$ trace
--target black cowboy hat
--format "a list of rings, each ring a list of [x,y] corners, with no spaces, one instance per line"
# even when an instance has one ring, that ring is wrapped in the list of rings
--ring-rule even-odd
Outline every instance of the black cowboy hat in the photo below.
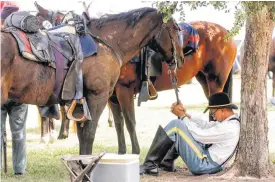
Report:
[[[209,97],[209,104],[206,108],[204,112],[204,113],[209,109],[218,109],[225,108],[238,109],[238,107],[234,104],[231,103],[229,98],[227,94],[223,92],[217,92],[219,93],[215,93]]]

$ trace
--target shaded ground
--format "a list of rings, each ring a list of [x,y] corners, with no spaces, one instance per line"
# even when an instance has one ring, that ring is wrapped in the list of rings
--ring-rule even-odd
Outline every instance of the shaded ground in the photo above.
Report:
[[[261,180],[257,179],[242,179],[238,178],[234,179],[221,179],[217,176],[210,175],[194,176],[190,173],[184,168],[179,168],[178,166],[177,171],[178,172],[173,173],[169,172],[161,171],[160,175],[157,177],[145,175],[141,177],[141,182],[202,182],[200,181],[209,182],[224,182],[228,181],[233,182],[250,182],[255,181],[274,182],[274,179],[265,179]]]

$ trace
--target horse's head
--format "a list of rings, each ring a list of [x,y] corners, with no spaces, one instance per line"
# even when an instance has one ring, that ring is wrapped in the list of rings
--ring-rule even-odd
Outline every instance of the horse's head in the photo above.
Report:
[[[36,15],[36,17],[37,17],[40,24],[40,27],[43,27],[43,23],[44,21],[48,21],[54,26],[59,25],[61,22],[64,15],[64,14],[58,11],[54,11],[48,10],[39,5],[37,2],[34,2],[34,4],[38,11]]]
[[[184,60],[184,54],[182,50],[183,48],[183,37],[182,32],[178,25],[176,24],[174,20],[170,20],[166,23],[162,23],[160,30],[154,37],[152,41],[150,41],[149,46],[150,47],[157,52],[160,52],[166,61],[169,66],[170,67],[174,67],[181,68],[183,64]]]

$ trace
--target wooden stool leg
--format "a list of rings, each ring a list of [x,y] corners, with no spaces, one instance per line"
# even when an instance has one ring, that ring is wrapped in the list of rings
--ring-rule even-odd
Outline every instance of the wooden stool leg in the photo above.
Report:
[[[84,169],[80,174],[75,180],[74,182],[81,182],[84,176],[86,176],[90,182],[92,182],[90,178],[88,177],[87,172],[89,172],[90,173],[95,167],[99,161],[103,156],[106,152],[105,152],[101,154],[97,157],[93,159],[92,160]]]
[[[78,160],[80,159],[78,157],[73,159],[71,158],[66,158],[68,159],[62,158],[61,159],[61,160],[64,164],[69,172],[71,176],[71,181],[74,182],[82,182],[84,178],[84,177],[90,182],[92,182],[88,174],[90,174],[93,170],[102,157],[104,156],[106,152],[103,152],[98,156],[94,158],[90,161],[89,162],[87,166],[83,169],[83,165],[84,167],[82,160]],[[79,170],[75,171],[74,167],[72,167],[70,163],[69,165],[68,162],[73,163],[76,168]],[[79,171],[80,169],[80,173]],[[70,160],[71,159],[73,160]]]

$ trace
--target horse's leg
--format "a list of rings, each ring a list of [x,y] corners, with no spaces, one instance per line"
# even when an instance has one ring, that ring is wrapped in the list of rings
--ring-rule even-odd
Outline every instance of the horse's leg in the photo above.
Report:
[[[40,116],[41,118],[41,141],[39,142],[47,144],[49,143],[49,118],[44,117]]]
[[[206,77],[202,72],[198,72],[198,74],[196,76],[197,81],[199,82],[203,89],[205,95],[208,100],[209,94],[209,89],[207,83]]]
[[[112,127],[113,126],[114,116],[113,118],[113,113],[109,105],[107,105],[108,107],[109,112],[108,117],[108,121],[109,127]]]
[[[66,116],[66,114],[65,105],[60,105],[61,118],[62,118],[60,131],[59,134],[58,139],[64,139],[68,138],[69,130],[70,121]]]
[[[232,67],[229,67],[228,71],[226,68],[227,67],[221,68],[214,67],[209,71],[211,72],[206,73],[206,77],[207,83],[209,90],[209,96],[217,92],[222,92],[224,91],[224,87],[227,86],[225,89],[226,92],[228,93],[230,89],[230,85],[231,79],[230,75],[232,72]],[[218,63],[214,64],[213,62],[213,65],[217,65],[218,67]],[[228,83],[227,81],[228,79]]]
[[[53,118],[49,118],[49,127],[50,139],[50,143],[53,143],[57,138],[57,137],[56,134],[57,136],[55,129],[55,124]]]
[[[228,76],[225,84],[223,90],[223,92],[227,93],[231,101],[232,101],[233,97],[232,99],[233,89],[232,91],[233,87],[232,88],[233,82],[232,84],[233,80],[233,73],[232,68]]]
[[[117,84],[116,89],[117,98],[118,98],[125,121],[127,129],[129,133],[131,139],[132,147],[132,153],[134,154],[138,154],[140,153],[140,149],[136,133],[136,122],[135,117],[134,98],[134,90],[131,86],[130,88]]]
[[[109,95],[109,93],[102,93],[97,95],[97,94],[88,93],[86,98],[89,109],[92,118],[91,122],[90,120],[86,121],[82,124],[78,122],[77,123],[77,131],[79,142],[79,149],[80,155],[87,155],[92,153],[93,143],[94,143],[95,135],[99,118],[103,111],[107,103]]]
[[[108,103],[110,110],[111,111],[112,111],[114,119],[115,127],[117,133],[118,145],[118,154],[125,154],[126,152],[125,136],[124,133],[124,120],[120,106],[120,105],[116,97],[114,96],[113,96],[109,99]]]

